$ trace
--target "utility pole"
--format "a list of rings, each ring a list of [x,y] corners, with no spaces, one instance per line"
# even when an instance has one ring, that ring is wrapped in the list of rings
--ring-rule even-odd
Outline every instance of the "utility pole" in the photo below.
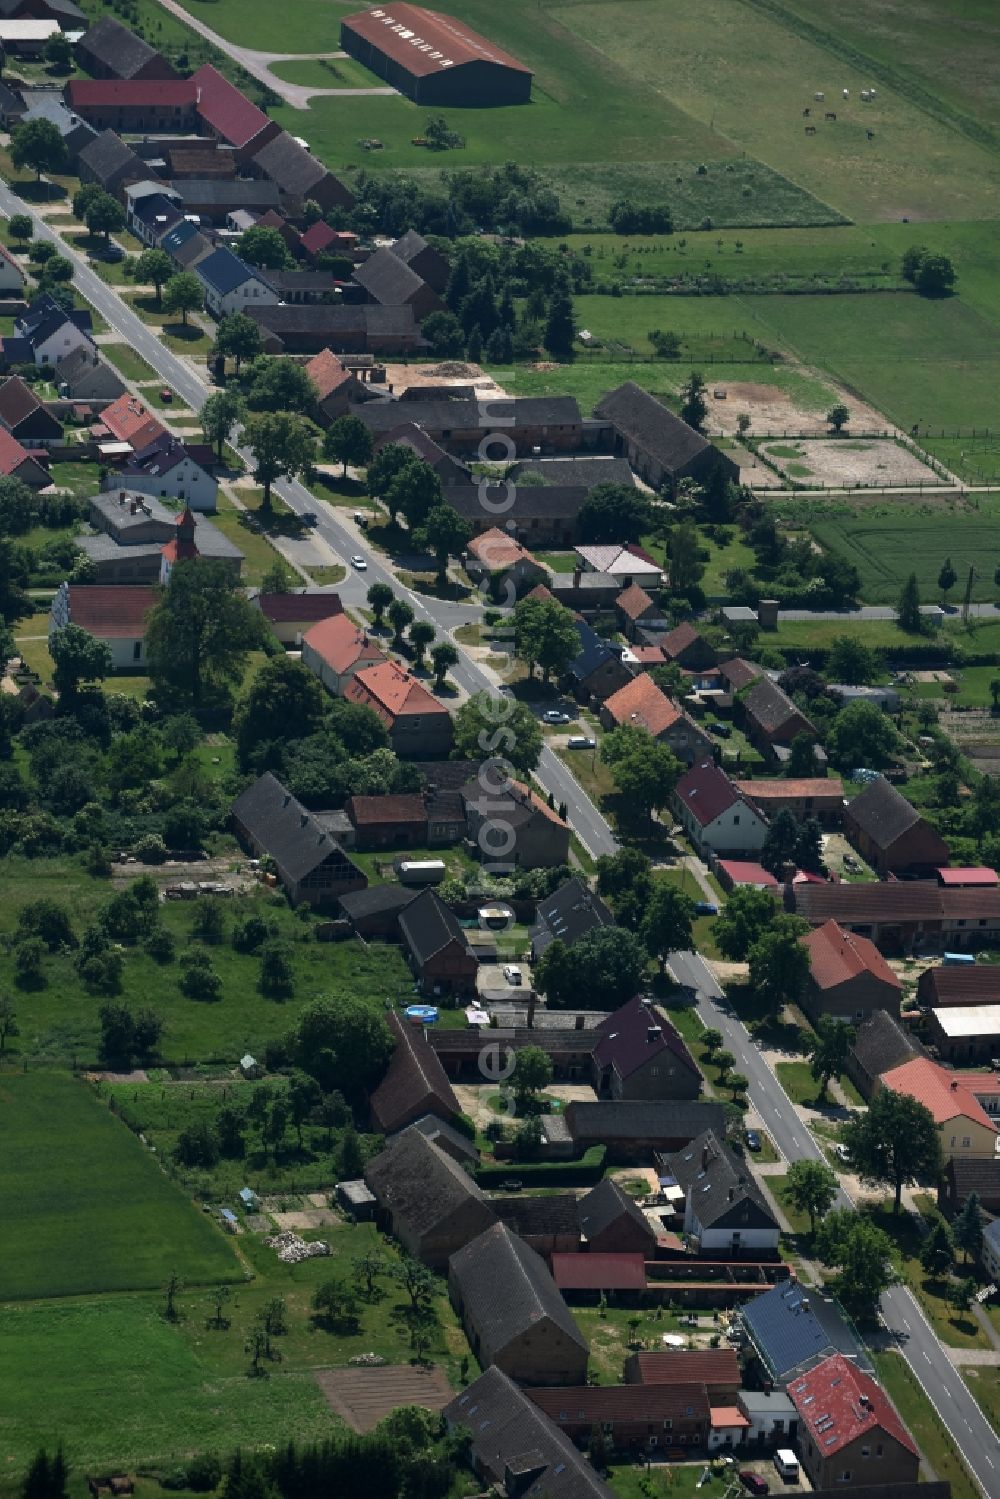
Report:
[[[968,627],[969,620],[972,588],[976,575],[974,565],[970,564],[968,577],[962,607],[962,620],[964,625]]]

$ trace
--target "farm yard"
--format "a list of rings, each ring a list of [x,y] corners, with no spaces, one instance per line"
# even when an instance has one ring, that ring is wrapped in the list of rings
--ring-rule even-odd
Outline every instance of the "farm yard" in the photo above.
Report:
[[[761,442],[758,451],[791,480],[811,487],[839,488],[857,486],[899,487],[923,485],[939,486],[942,482],[932,469],[899,444],[890,440],[872,440],[854,439],[845,436],[817,441],[788,439],[781,442]]]

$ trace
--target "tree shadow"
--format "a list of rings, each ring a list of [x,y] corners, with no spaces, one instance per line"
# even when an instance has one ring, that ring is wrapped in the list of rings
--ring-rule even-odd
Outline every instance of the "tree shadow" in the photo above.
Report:
[[[59,184],[44,179],[40,181],[28,180],[14,184],[15,190],[19,196],[27,202],[34,203],[49,203],[68,198],[67,189]]]

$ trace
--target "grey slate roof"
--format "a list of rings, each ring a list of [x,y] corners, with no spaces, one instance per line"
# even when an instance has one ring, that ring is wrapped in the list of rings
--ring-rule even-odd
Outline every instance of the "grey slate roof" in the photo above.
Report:
[[[595,409],[595,414],[611,422],[618,432],[632,440],[634,444],[667,470],[675,470],[686,465],[711,445],[707,439],[690,427],[653,396],[630,380],[603,396]]]
[[[721,1103],[676,1101],[615,1101],[581,1102],[573,1101],[566,1105],[563,1115],[573,1138],[579,1142],[609,1142],[613,1140],[664,1139],[693,1139],[708,1129],[721,1138],[724,1134],[726,1121],[725,1110]]]
[[[327,175],[327,168],[305,149],[287,132],[287,131],[283,131],[256,153],[253,159],[261,171],[281,188],[284,193],[299,197],[307,197],[310,189]]]
[[[413,889],[390,883],[370,885],[367,889],[348,893],[339,897],[341,907],[348,919],[355,920],[378,914],[385,911],[400,910],[414,899],[418,892]]]
[[[579,1238],[578,1203],[573,1193],[561,1193],[537,1198],[526,1194],[490,1197],[490,1202],[498,1218],[513,1233],[526,1237],[534,1235],[570,1235]]]
[[[425,1114],[398,1132],[400,1137],[412,1131],[422,1134],[446,1153],[473,1165],[479,1161],[479,1152],[473,1141],[450,1124],[432,1114]]]
[[[480,1335],[480,1363],[491,1363],[507,1347],[546,1318],[560,1328],[576,1345],[587,1352],[588,1346],[543,1259],[501,1221],[492,1226],[450,1257],[449,1274],[458,1286],[465,1311]]]
[[[244,179],[234,180],[212,178],[208,179],[180,179],[173,183],[185,208],[196,210],[201,207],[217,205],[224,208],[277,208],[280,200],[279,189],[275,183],[260,180],[248,181]]]
[[[445,401],[441,400],[407,401],[385,400],[372,400],[362,404],[357,413],[372,432],[378,434],[388,434],[404,423],[418,426],[426,433],[478,430],[480,423],[479,405],[473,400]]]
[[[506,500],[513,501],[504,505],[502,516],[503,523],[529,519],[572,519],[576,517],[587,497],[588,490],[582,486],[517,486],[512,488],[503,483],[488,486],[482,491],[478,485],[457,483],[448,485],[446,502],[463,517],[482,522],[484,515],[484,504],[499,507]]]
[[[468,947],[467,939],[455,916],[432,888],[426,888],[400,912],[399,925],[405,941],[416,960],[422,965],[432,958],[454,939]]]
[[[923,1048],[899,1023],[888,1011],[876,1009],[859,1025],[851,1051],[864,1071],[872,1077],[876,1077],[910,1060],[925,1055]]]
[[[412,335],[416,329],[412,309],[408,307],[386,307],[370,304],[324,305],[316,306],[288,304],[278,304],[271,306],[250,307],[246,310],[263,328],[277,333],[313,331],[335,337],[339,334],[373,333],[383,337]],[[371,407],[382,403],[366,402],[357,412],[364,417]],[[394,421],[399,421],[398,407]]]
[[[483,1230],[491,1223],[494,1215],[482,1191],[460,1164],[435,1145],[420,1131],[405,1130],[394,1137],[388,1147],[365,1165],[365,1180],[381,1205],[406,1224],[413,1233],[423,1236],[448,1220],[455,1212],[471,1203],[479,1206]]]
[[[134,151],[113,130],[105,130],[80,151],[79,159],[102,183],[107,184],[114,177],[134,170],[137,176],[147,175],[145,165]]]
[[[291,880],[297,882],[316,869],[334,853],[347,858],[340,846],[270,772],[266,772],[236,799],[232,808],[233,815],[252,832],[254,836]]]
[[[655,1237],[647,1219],[632,1197],[614,1180],[608,1176],[582,1198],[577,1204],[580,1229],[588,1239],[592,1239],[605,1231],[620,1218],[627,1218],[644,1230],[652,1246]]]
[[[883,850],[887,849],[901,836],[921,821],[921,814],[899,791],[882,776],[868,784],[862,792],[849,803],[850,819]]]
[[[749,1167],[726,1145],[709,1130],[669,1157],[669,1165],[679,1184],[689,1195],[693,1210],[702,1227],[708,1228],[725,1220],[727,1226],[754,1228],[777,1229],[778,1225]]]
[[[123,80],[133,79],[145,65],[160,54],[144,40],[112,17],[103,15],[86,33],[77,46],[77,54],[86,64],[96,61],[114,77]]]
[[[577,877],[573,877],[537,905],[537,924],[532,931],[532,944],[536,954],[542,952],[556,939],[570,945],[590,930],[615,925],[612,913],[597,893],[592,891]]]
[[[258,273],[244,262],[229,249],[222,247],[207,255],[199,261],[195,272],[202,281],[220,296],[225,296],[249,280],[256,278]]]
[[[810,1368],[832,1354],[840,1352],[867,1371],[871,1370],[870,1361],[860,1342],[839,1311],[833,1299],[793,1281],[786,1281],[776,1285],[739,1309],[739,1317],[771,1376],[784,1382],[796,1371]]]
[[[370,1097],[371,1111],[378,1128],[387,1134],[402,1128],[415,1108],[428,1109],[433,1101],[454,1118],[461,1114],[460,1106],[438,1056],[431,1047],[422,1027],[414,1027],[394,1013],[390,1017],[390,1028],[397,1040],[386,1074]]]
[[[773,733],[794,715],[800,712],[793,701],[776,683],[766,676],[756,679],[743,700],[745,710],[766,732]]]
[[[95,352],[82,347],[71,352],[59,365],[59,383],[67,385],[69,396],[74,399],[87,400],[115,399],[126,391],[126,385],[115,370]]]
[[[354,280],[365,289],[376,302],[388,306],[400,306],[409,302],[425,285],[421,277],[386,246],[375,251],[369,258],[354,269]]]
[[[465,1428],[471,1433],[471,1451],[477,1467],[487,1474],[491,1482],[503,1485],[506,1474],[514,1475],[518,1499],[615,1499],[614,1492],[601,1478],[569,1438],[495,1365],[484,1373],[445,1408],[443,1413],[450,1429]]]

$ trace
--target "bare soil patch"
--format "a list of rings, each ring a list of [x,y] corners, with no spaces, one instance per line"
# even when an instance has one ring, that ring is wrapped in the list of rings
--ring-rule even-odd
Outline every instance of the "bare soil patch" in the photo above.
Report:
[[[355,1367],[315,1370],[315,1377],[331,1408],[357,1432],[370,1432],[383,1417],[400,1406],[412,1405],[438,1412],[452,1399],[454,1394],[442,1370],[436,1367],[388,1366],[374,1368]]]
[[[412,388],[450,385],[459,386],[472,384],[485,395],[506,395],[505,391],[479,365],[460,361],[446,361],[433,365],[413,365],[386,363],[386,380],[396,392]]]
[[[853,439],[847,437],[816,440],[776,440],[761,443],[761,452],[790,477],[812,485],[835,488],[863,485],[901,487],[925,483],[937,485],[942,482],[930,468],[903,447],[887,439]]]
[[[330,1208],[315,1208],[301,1211],[277,1212],[272,1215],[280,1231],[290,1230],[297,1231],[320,1228],[342,1222],[342,1215]]]
[[[721,401],[710,399],[708,423],[710,431],[724,435],[736,435],[738,415],[745,412],[751,416],[751,434],[756,437],[794,433],[821,434],[827,431],[825,412],[808,408],[796,402],[788,392],[773,384],[725,381],[726,399]],[[832,405],[842,401],[851,411],[851,426],[859,430],[886,430],[888,423],[882,413],[824,379],[824,385],[829,385]]]

